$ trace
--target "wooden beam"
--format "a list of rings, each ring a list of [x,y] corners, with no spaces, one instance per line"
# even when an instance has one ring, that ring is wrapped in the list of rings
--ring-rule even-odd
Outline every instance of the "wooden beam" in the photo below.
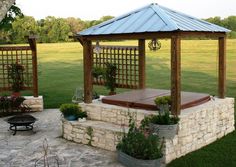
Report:
[[[84,69],[84,102],[87,103],[91,103],[92,101],[92,88],[93,90],[92,81],[93,83],[92,76],[92,42],[89,40],[84,40],[83,43],[83,53]]]
[[[145,39],[139,39],[138,46],[139,44],[139,87],[140,89],[144,89],[145,87],[145,67],[146,63],[145,62]]]
[[[213,39],[219,39],[217,38],[226,36],[226,33],[224,32],[178,32],[178,36],[182,37],[180,38],[185,38],[189,39],[190,37],[194,39],[199,39],[203,40],[206,39],[204,40]]]
[[[172,99],[171,111],[173,115],[180,115],[181,109],[181,41],[179,37],[177,36],[171,38],[171,101]]]
[[[92,40],[128,40],[147,39],[151,39],[156,38],[160,39],[171,38],[178,34],[178,36],[185,38],[191,38],[189,37],[197,38],[201,37],[213,39],[221,37],[223,37],[227,34],[224,32],[186,32],[178,31],[175,31],[171,32],[154,32],[136,33],[118,34],[112,34],[102,35],[104,34],[98,35],[87,35],[83,36],[79,35],[75,36],[81,41],[85,40],[83,39]]]
[[[32,68],[33,72],[33,95],[34,97],[38,97],[38,75],[37,60],[37,49],[36,38],[32,37],[28,37],[28,41],[31,49],[32,51],[32,62],[33,70]]]
[[[226,37],[220,37],[218,40],[219,55],[218,64],[219,65],[218,72],[218,94],[219,98],[225,98],[226,88]]]

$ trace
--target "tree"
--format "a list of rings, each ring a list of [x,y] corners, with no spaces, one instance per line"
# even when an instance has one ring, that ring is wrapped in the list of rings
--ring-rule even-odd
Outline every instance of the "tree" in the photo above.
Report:
[[[34,18],[29,16],[26,16],[22,18],[18,17],[17,18],[12,24],[11,36],[11,40],[15,43],[24,43],[25,41],[25,36],[33,34],[37,34],[37,30],[38,30],[37,24]]]
[[[3,19],[0,23],[0,30],[4,30],[6,31],[12,28],[12,24],[14,20],[15,21],[17,17],[23,17],[23,13],[21,12],[20,8],[19,8],[14,4],[13,4],[8,11]]]
[[[115,17],[112,16],[104,16],[99,19],[99,20],[85,21],[86,25],[86,29],[87,28],[94,26],[103,22],[111,19]]]
[[[224,26],[223,22],[221,18],[222,17],[217,16],[216,17],[212,17],[205,19],[205,20],[209,22],[220,26]]]
[[[213,17],[206,19],[205,20],[212,23],[217,25],[222,26],[231,30],[231,31],[228,36],[230,38],[236,38],[236,16],[230,16],[224,19],[219,18],[221,17]]]
[[[14,5],[15,0],[1,0],[0,3],[0,12],[1,10],[0,15],[0,23],[2,20],[6,15],[6,14],[11,6],[12,6],[13,3]]]
[[[70,28],[70,35],[76,34],[77,33],[81,31],[86,28],[85,22],[78,18],[77,19],[73,17],[68,17],[70,18],[66,18],[66,21]]]
[[[42,41],[40,42],[59,42],[68,41],[69,37],[68,36],[70,31],[70,27],[69,26],[65,20],[65,19],[60,18],[56,18],[52,16],[47,16],[45,20],[41,20],[40,23],[41,24],[39,29],[40,31],[40,36]]]
[[[227,26],[227,28],[233,31],[236,31],[236,16],[229,16],[229,17],[224,19],[224,21]]]
[[[111,16],[107,15],[109,16],[104,16],[100,18],[100,21],[103,22],[111,19],[115,17],[113,16]]]

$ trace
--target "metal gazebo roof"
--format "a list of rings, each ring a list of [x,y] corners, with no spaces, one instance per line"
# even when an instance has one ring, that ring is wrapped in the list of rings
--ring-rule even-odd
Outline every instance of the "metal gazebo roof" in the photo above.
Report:
[[[153,32],[171,32],[175,31],[200,32],[228,32],[231,31],[225,28],[196,18],[170,9],[159,5],[154,3],[134,11],[116,18],[107,21],[87,29],[77,34],[82,36],[91,35],[98,35],[121,34],[136,33]]]

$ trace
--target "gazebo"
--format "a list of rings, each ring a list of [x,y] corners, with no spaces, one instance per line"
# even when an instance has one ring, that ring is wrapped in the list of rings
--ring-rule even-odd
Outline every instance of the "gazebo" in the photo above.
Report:
[[[166,91],[171,95],[172,101],[172,114],[178,115],[180,119],[176,136],[172,139],[165,139],[163,150],[164,159],[164,163],[168,163],[174,159],[201,148],[213,142],[231,132],[235,130],[234,109],[234,98],[225,98],[226,62],[226,33],[230,31],[224,28],[169,9],[156,4],[152,4],[142,8],[100,24],[83,31],[77,34],[77,38],[83,46],[84,74],[84,103],[79,103],[83,110],[87,112],[88,118],[86,122],[72,121],[63,120],[63,137],[74,142],[86,144],[90,143],[92,146],[112,151],[116,151],[116,146],[122,136],[122,132],[128,132],[130,115],[138,126],[146,116],[157,113],[155,111],[127,106],[105,104],[103,100],[109,97],[112,98],[129,92],[119,94],[102,98],[102,102],[99,100],[92,100],[92,90],[94,84],[99,85],[104,84],[104,80],[94,78],[93,73],[94,67],[106,68],[106,62],[111,63],[117,67],[116,86],[123,88],[134,88],[134,94],[129,94],[129,97],[123,96],[123,100],[127,99],[138,100],[135,93],[145,91],[144,96],[147,91],[145,88],[145,39],[158,39],[169,38],[171,42],[171,90],[148,90],[154,96],[156,91],[157,93],[166,94]],[[190,107],[185,109],[181,109],[183,96],[181,90],[181,39],[194,37],[201,37],[218,40],[218,55],[219,59],[218,84],[218,94],[219,98],[215,98],[194,107]],[[104,40],[138,40],[138,46],[110,46],[98,45],[93,45],[92,42],[98,42]],[[88,132],[89,128],[93,133],[90,140],[88,138]],[[96,50],[100,50],[99,52],[95,53]]]
[[[226,38],[227,34],[230,30],[179,12],[167,8],[154,3],[137,10],[136,10],[87,29],[77,34],[76,37],[83,46],[84,74],[84,103],[92,103],[92,84],[93,86],[92,68],[94,64],[93,50],[92,41],[109,40],[138,40],[138,55],[139,59],[138,62],[139,69],[138,88],[142,89],[145,88],[145,39],[158,39],[169,38],[171,41],[171,84],[172,114],[179,115],[181,111],[181,60],[181,39],[186,38],[196,38],[203,37],[209,39],[217,39],[218,41],[218,95],[219,98],[225,98],[226,86]],[[122,53],[117,52],[117,56]]]

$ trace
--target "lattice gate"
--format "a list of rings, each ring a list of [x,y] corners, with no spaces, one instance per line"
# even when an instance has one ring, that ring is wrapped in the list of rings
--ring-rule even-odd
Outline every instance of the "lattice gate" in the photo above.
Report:
[[[93,67],[107,68],[106,67],[106,63],[110,63],[115,64],[117,69],[116,76],[116,86],[120,88],[128,88],[135,89],[139,88],[139,76],[140,78],[139,71],[139,59],[140,59],[138,46],[106,46],[102,45],[104,46],[100,46],[100,53],[97,53],[93,52]],[[93,84],[98,85],[104,85],[104,79],[100,78],[99,79],[95,79],[93,80]],[[93,50],[95,46],[94,45],[92,50]]]

